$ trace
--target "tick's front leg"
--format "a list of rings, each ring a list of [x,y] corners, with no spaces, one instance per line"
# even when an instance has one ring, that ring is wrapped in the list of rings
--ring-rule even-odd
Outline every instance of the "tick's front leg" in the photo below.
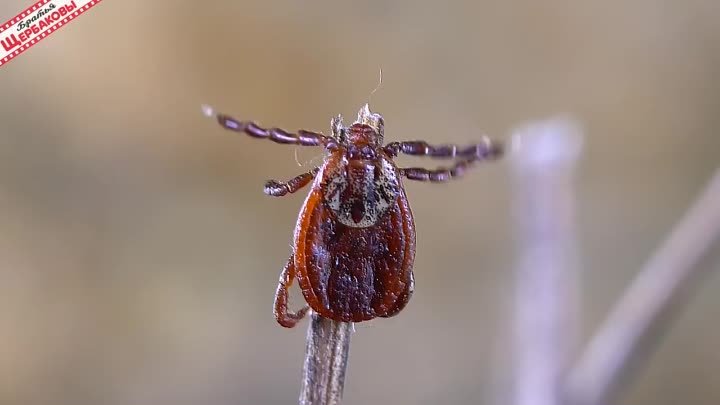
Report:
[[[431,145],[424,141],[413,141],[393,142],[388,144],[383,148],[386,153],[392,156],[396,156],[400,153],[413,156],[425,156],[433,158],[442,159],[480,160],[496,158],[502,154],[502,145],[484,136],[481,142],[476,144],[463,147],[451,144],[443,145]]]
[[[294,259],[294,255],[291,255],[281,274],[275,297],[274,308],[274,314],[278,323],[283,326],[289,328],[293,327],[305,316],[310,307],[306,305],[296,312],[289,312],[288,307],[288,291],[295,276]]]
[[[286,195],[288,193],[293,193],[310,183],[318,172],[320,168],[316,168],[308,172],[301,174],[286,182],[279,182],[275,180],[270,180],[265,184],[264,193],[268,195],[277,197]]]
[[[226,129],[237,132],[241,132],[255,138],[268,139],[276,143],[285,144],[291,144],[303,146],[313,146],[336,147],[337,145],[334,139],[317,132],[302,130],[292,133],[279,128],[264,128],[251,121],[242,121],[224,114],[217,114],[216,117],[220,125]]]
[[[451,167],[442,167],[435,169],[417,168],[400,168],[401,174],[410,180],[437,182],[445,182],[463,175],[475,162],[499,158],[503,152],[503,147],[501,143],[491,141],[489,138],[483,138],[483,142],[463,148],[452,145],[432,146],[423,141],[416,141],[393,143],[386,145],[386,152],[392,154],[402,153],[410,155],[425,156],[436,158],[456,158],[455,164]]]

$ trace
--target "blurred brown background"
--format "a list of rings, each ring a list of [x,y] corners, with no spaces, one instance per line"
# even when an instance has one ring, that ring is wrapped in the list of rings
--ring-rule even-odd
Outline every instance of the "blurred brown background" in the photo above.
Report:
[[[582,122],[587,134],[585,154],[578,170],[578,220],[583,272],[583,335],[586,339],[651,252],[688,206],[718,163],[720,115],[720,3],[715,0],[665,1],[366,1],[168,1],[108,0],[0,69],[0,404],[93,404],[291,404],[297,397],[306,323],[291,331],[278,327],[270,313],[277,277],[290,251],[291,234],[303,195],[274,199],[261,194],[266,178],[287,179],[319,162],[320,150],[297,149],[299,168],[294,149],[227,133],[200,113],[201,103],[270,125],[328,131],[330,117],[341,112],[350,120],[377,83],[379,66],[383,69],[383,85],[372,97],[372,107],[386,116],[386,138],[468,143],[484,133],[504,138],[520,122],[570,112]],[[480,167],[461,181],[444,185],[406,184],[417,222],[416,295],[399,317],[358,325],[353,340],[345,397],[347,404],[503,404],[509,385],[513,250],[508,164]],[[720,399],[720,329],[717,319],[719,280],[716,276],[704,284],[620,403],[631,404],[717,404]],[[28,5],[29,1],[5,0],[0,7],[3,22]]]

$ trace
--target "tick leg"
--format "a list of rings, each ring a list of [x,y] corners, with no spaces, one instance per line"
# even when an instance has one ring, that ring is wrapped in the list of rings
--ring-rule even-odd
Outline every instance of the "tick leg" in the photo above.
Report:
[[[288,132],[279,128],[263,128],[251,121],[240,121],[234,118],[224,114],[217,114],[217,119],[220,125],[229,130],[244,133],[252,137],[267,139],[280,144],[291,144],[305,146],[324,146],[328,148],[336,147],[336,141],[332,138],[319,133],[305,130],[300,130],[295,133]]]
[[[320,168],[315,168],[310,171],[299,175],[292,179],[286,182],[279,182],[275,180],[269,180],[264,187],[264,193],[268,195],[277,197],[286,195],[288,193],[293,193],[310,183],[318,172]]]
[[[296,312],[288,312],[288,291],[295,276],[294,259],[294,255],[291,255],[281,274],[275,296],[274,307],[274,314],[278,323],[284,327],[291,328],[293,327],[305,316],[309,309],[310,308],[306,305]]]
[[[462,147],[453,144],[433,146],[424,141],[413,141],[393,142],[388,144],[383,148],[386,153],[392,156],[396,156],[400,153],[415,156],[427,156],[432,158],[445,159],[482,160],[496,158],[502,154],[502,144],[491,141],[488,137],[483,137],[482,142],[470,146]]]
[[[449,168],[442,167],[437,169],[415,168],[404,168],[400,169],[401,174],[411,180],[438,182],[445,182],[457,177],[461,177],[473,163],[478,161],[499,158],[503,152],[502,144],[492,141],[488,138],[484,138],[483,142],[463,148],[452,145],[432,146],[423,141],[413,141],[388,144],[385,148],[387,153],[404,153],[409,155],[426,156],[437,158],[453,158],[457,159],[454,165]]]
[[[399,168],[401,174],[410,180],[437,182],[446,182],[462,176],[465,172],[476,160],[474,159],[467,159],[458,162],[450,168],[446,168],[442,167],[437,169],[415,168]]]

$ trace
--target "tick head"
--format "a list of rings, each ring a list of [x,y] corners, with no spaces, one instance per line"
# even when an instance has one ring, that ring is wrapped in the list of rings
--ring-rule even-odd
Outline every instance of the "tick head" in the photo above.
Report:
[[[383,145],[384,125],[384,121],[382,115],[370,111],[367,103],[359,110],[357,120],[350,126],[346,128],[343,124],[343,119],[341,115],[334,117],[331,122],[331,126],[333,135],[339,142],[342,145],[349,148],[354,146],[360,148],[367,146],[371,148],[376,148]]]
[[[381,114],[371,112],[367,103],[358,111],[357,119],[349,129],[350,135],[348,139],[350,143],[360,142],[358,143],[366,143],[376,147],[383,145],[384,129],[384,120]]]

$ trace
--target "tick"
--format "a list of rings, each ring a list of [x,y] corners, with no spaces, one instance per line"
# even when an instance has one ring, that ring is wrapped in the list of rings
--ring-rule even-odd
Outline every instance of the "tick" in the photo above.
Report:
[[[403,178],[419,181],[444,182],[459,177],[477,161],[500,158],[503,146],[484,137],[480,143],[464,147],[453,145],[432,146],[423,141],[392,142],[383,146],[384,120],[380,114],[371,112],[367,104],[359,110],[357,120],[346,128],[340,115],[331,120],[331,136],[304,130],[291,133],[278,128],[263,128],[252,121],[240,121],[223,114],[217,114],[217,120],[224,128],[282,144],[324,147],[326,154],[323,164],[286,182],[268,181],[264,188],[265,194],[278,197],[296,192],[312,182],[310,191],[301,209],[294,232],[293,252],[282,271],[275,297],[274,314],[279,324],[288,328],[296,325],[311,308],[321,316],[343,322],[358,322],[395,315],[404,308],[413,294],[414,286],[413,266],[416,237],[413,217],[403,185]],[[400,153],[411,155],[455,160],[450,168],[398,168],[393,160]],[[296,313],[288,310],[288,290],[296,277],[307,304]]]

